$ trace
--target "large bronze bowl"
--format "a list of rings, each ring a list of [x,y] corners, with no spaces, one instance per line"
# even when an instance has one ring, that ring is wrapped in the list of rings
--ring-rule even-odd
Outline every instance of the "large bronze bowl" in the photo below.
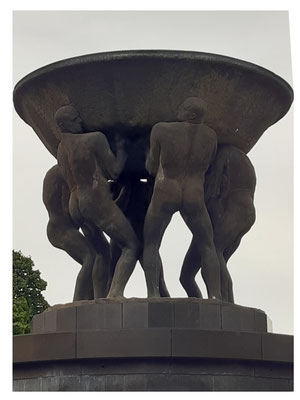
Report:
[[[143,176],[144,157],[147,150],[151,126],[160,121],[175,121],[178,105],[189,96],[199,96],[207,102],[208,110],[205,122],[217,132],[219,143],[232,143],[248,153],[266,129],[284,116],[291,106],[293,99],[293,92],[288,83],[273,73],[259,66],[239,60],[219,55],[187,51],[145,50],[141,51],[123,51],[86,55],[57,62],[36,70],[21,80],[16,86],[14,92],[14,105],[21,118],[32,127],[52,155],[56,156],[59,137],[53,118],[55,111],[62,105],[73,104],[79,111],[85,123],[87,131],[99,130],[105,133],[111,142],[116,132],[126,137],[127,149],[131,154],[126,168]]]

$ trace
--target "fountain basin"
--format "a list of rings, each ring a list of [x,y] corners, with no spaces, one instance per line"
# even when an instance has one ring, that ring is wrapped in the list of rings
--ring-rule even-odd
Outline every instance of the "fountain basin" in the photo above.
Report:
[[[176,120],[177,108],[188,96],[199,96],[207,102],[208,110],[204,122],[216,131],[219,143],[234,144],[246,153],[254,146],[265,130],[284,116],[291,106],[293,99],[293,91],[287,82],[273,73],[259,66],[239,60],[219,55],[186,51],[142,50],[140,51],[123,51],[86,55],[57,62],[36,70],[19,81],[14,90],[14,103],[16,111],[23,120],[32,127],[51,154],[55,156],[59,142],[59,136],[53,118],[55,111],[62,105],[73,104],[79,111],[85,123],[87,131],[99,130],[105,133],[110,142],[117,133],[125,135],[130,159],[134,158],[133,165],[128,164],[126,168],[142,176],[144,172],[144,155],[147,150],[151,128],[156,122]]]

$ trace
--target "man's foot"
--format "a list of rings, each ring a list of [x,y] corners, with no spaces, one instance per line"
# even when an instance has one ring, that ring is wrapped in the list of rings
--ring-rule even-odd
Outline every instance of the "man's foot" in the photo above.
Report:
[[[124,293],[110,292],[109,292],[107,296],[107,298],[114,299],[123,299],[125,298],[123,294]]]

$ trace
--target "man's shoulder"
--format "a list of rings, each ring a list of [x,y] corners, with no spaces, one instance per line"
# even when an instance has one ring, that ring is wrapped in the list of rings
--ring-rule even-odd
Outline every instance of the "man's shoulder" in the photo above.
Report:
[[[166,128],[168,124],[167,122],[159,122],[155,124],[154,124],[152,128],[152,130],[157,130]]]
[[[183,123],[176,121],[178,122],[160,122],[156,123],[153,127],[161,127],[168,128],[174,126],[176,126]]]
[[[161,131],[171,131],[175,129],[179,126],[180,123],[178,122],[159,122],[154,125],[152,129],[152,132],[157,132],[159,133]]]
[[[201,123],[200,125],[199,123],[199,130],[208,134],[208,135],[217,136],[217,135],[214,129],[209,126],[205,124]]]
[[[91,140],[104,141],[106,141],[107,140],[105,134],[100,131],[92,131],[94,132],[89,132],[84,134],[86,138],[91,138]]]
[[[84,135],[93,137],[93,136],[97,137],[95,136],[104,136],[104,134],[102,132],[98,131],[91,131],[93,132],[88,132],[84,133]]]
[[[165,123],[163,122],[158,122],[152,126],[151,132],[151,136],[152,140],[158,140],[158,139],[161,135],[161,133],[165,131]]]

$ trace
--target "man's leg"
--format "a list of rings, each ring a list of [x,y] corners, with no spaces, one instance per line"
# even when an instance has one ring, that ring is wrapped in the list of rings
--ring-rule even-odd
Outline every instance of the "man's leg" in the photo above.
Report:
[[[140,249],[140,244],[131,225],[118,206],[114,202],[105,192],[98,189],[81,195],[79,202],[80,212],[87,224],[94,224],[102,231],[106,233],[122,250],[120,257],[117,263],[113,279],[108,295],[108,297],[123,297],[124,288],[129,278],[132,273],[139,255]],[[101,200],[101,204],[99,204],[99,197]]]
[[[224,253],[224,258],[226,262],[227,263],[230,258],[237,249],[239,247],[241,240],[241,238],[237,238],[234,242],[225,249],[223,255]]]
[[[94,298],[106,298],[109,290],[111,280],[110,273],[110,266],[111,260],[110,245],[105,237],[102,232],[99,232],[98,239],[98,243],[99,245],[97,251],[92,275],[93,281],[94,294]]]
[[[92,276],[94,292],[94,298],[106,298],[108,293],[109,286],[111,281],[110,276],[110,268],[111,258],[110,245],[102,232],[95,226],[91,226],[84,224],[81,228],[86,238],[89,242],[96,252],[95,260],[93,268]]]
[[[238,248],[241,241],[241,238],[237,238],[229,247],[224,250],[223,255],[226,266],[226,267],[228,274],[227,284],[228,284],[227,288],[228,292],[228,302],[234,303],[233,284],[232,279],[229,272],[227,265],[228,260],[237,249]],[[222,286],[223,284],[223,276],[222,278]]]
[[[229,272],[227,266],[226,262],[224,258],[223,251],[218,249],[217,250],[217,255],[219,259],[220,264],[221,280],[221,286],[222,300],[233,303],[233,291],[232,280]]]
[[[121,248],[117,245],[116,241],[112,240],[110,242],[111,255],[110,272],[110,276],[109,289],[113,278],[117,263],[120,257],[122,252]]]
[[[184,211],[181,214],[185,222],[191,231],[195,241],[195,245],[201,255],[201,263],[202,265],[201,272],[207,288],[208,296],[210,298],[222,299],[221,293],[220,274],[220,266],[213,241],[213,232],[211,222],[205,206],[204,205],[197,210],[193,210],[192,214]]]
[[[255,211],[252,198],[249,195],[247,191],[232,192],[227,199],[227,206],[219,225],[216,226],[214,240],[220,262],[221,271],[222,293],[224,300],[234,303],[233,288],[232,280],[227,266],[228,260],[237,249],[244,234],[249,231],[255,220]]]
[[[105,216],[105,221],[103,214],[99,222],[103,224],[102,227],[103,231],[120,247],[121,253],[116,265],[110,289],[107,297],[123,297],[125,287],[133,271],[140,253],[140,244],[131,225],[120,209],[112,201],[111,206],[110,214]],[[103,219],[105,223],[102,223]]]
[[[197,246],[194,237],[187,252],[181,269],[180,280],[181,283],[186,292],[189,297],[193,297],[202,298],[201,292],[195,280],[195,277],[199,270],[201,266],[201,255]]]
[[[96,253],[92,246],[88,242],[86,238],[74,227],[61,221],[61,224],[53,224],[50,219],[47,230],[48,239],[52,245],[65,251],[77,262],[82,266],[77,276],[73,301],[82,300],[89,300],[94,298],[92,279],[92,272],[95,259]]]
[[[159,282],[159,288],[160,296],[163,297],[170,297],[170,294],[167,288],[164,278],[163,268],[161,268],[161,270]]]
[[[167,213],[163,212],[159,213],[155,212],[153,204],[151,202],[145,219],[144,232],[144,246],[142,266],[144,270],[147,284],[148,297],[160,297],[160,284],[162,275],[162,262],[159,254],[159,250],[163,235],[172,217],[172,213]]]

